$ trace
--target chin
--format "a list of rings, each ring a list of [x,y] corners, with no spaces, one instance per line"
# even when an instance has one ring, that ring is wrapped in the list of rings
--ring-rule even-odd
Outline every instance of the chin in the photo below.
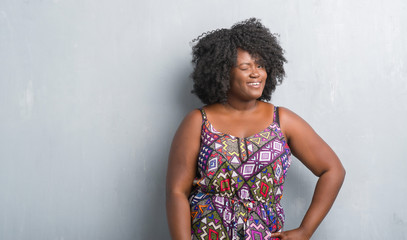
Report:
[[[257,100],[263,95],[256,95],[258,94],[249,96],[248,100]]]
[[[253,98],[257,99],[261,97],[263,93],[262,91],[260,94],[253,94]]]

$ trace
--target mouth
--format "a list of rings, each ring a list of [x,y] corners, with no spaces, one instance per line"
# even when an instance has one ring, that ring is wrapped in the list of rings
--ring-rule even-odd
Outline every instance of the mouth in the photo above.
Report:
[[[262,82],[250,82],[246,84],[253,87],[259,87],[261,83]]]

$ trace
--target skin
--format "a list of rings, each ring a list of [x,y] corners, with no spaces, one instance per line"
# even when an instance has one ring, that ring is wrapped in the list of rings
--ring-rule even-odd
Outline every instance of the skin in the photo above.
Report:
[[[295,229],[274,234],[271,236],[284,240],[293,239],[302,240],[309,239],[330,209],[339,191],[344,179],[345,171],[339,159],[333,151],[304,120],[290,110],[280,107],[279,112],[281,130],[285,136],[292,153],[312,172],[317,176],[318,180],[310,206],[300,226]],[[264,130],[273,120],[274,105],[256,100],[261,96],[267,76],[265,69],[246,51],[238,49],[236,66],[231,69],[230,88],[225,105],[218,103],[205,107],[208,119],[218,131],[242,138],[250,136]],[[194,110],[186,116],[180,125],[174,137],[170,151],[167,175],[166,194],[167,216],[172,239],[181,240],[191,238],[191,227],[190,206],[188,200],[197,166],[197,161],[200,145],[200,138],[202,122],[202,117],[199,110]]]

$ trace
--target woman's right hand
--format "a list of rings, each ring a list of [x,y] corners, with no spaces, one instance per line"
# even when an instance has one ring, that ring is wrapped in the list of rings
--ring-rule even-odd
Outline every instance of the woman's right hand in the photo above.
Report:
[[[308,237],[304,230],[300,228],[299,228],[291,230],[273,233],[272,233],[271,237],[280,239],[281,240],[308,240],[311,238],[309,237]]]

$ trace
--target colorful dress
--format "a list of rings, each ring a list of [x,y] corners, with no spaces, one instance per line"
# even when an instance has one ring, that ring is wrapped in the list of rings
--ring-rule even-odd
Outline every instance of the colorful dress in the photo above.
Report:
[[[200,152],[198,158],[198,164],[197,173],[189,200],[191,207],[191,221],[192,239],[210,239],[214,240],[227,239],[235,240],[240,239],[261,240],[278,239],[269,237],[272,232],[281,231],[284,223],[284,213],[280,204],[286,172],[290,164],[291,153],[283,134],[280,130],[277,107],[274,107],[273,121],[268,127],[259,133],[245,138],[240,138],[216,131],[207,118],[204,109],[201,109],[203,119]]]

